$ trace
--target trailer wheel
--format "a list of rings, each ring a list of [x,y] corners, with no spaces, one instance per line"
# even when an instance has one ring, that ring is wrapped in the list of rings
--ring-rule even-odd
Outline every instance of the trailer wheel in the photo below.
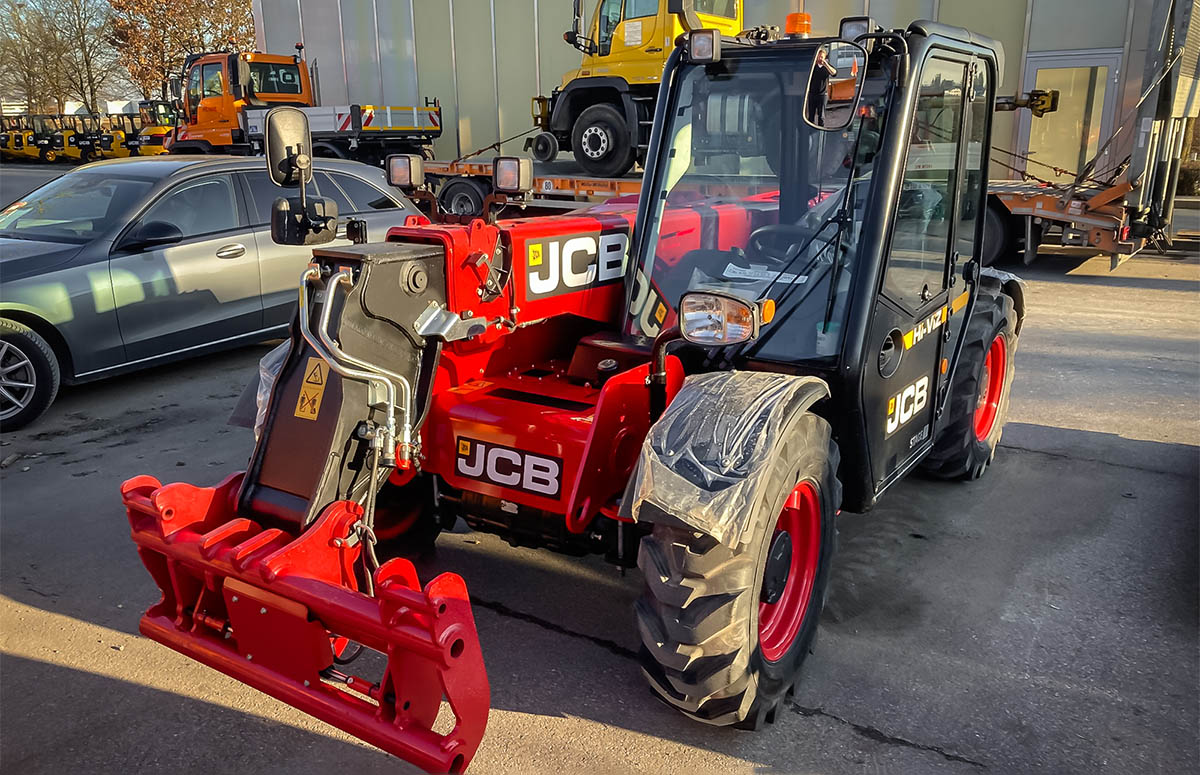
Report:
[[[6,318],[0,318],[0,431],[9,432],[24,427],[43,414],[53,401],[59,389],[61,375],[58,360],[49,344],[37,332],[25,325]]]
[[[1017,348],[1016,315],[1013,299],[1003,293],[983,289],[980,293],[976,311],[967,326],[961,359],[954,377],[945,423],[935,439],[933,448],[921,464],[925,471],[939,478],[952,479],[978,479],[985,473],[995,454],[1007,416],[1012,380],[1015,372],[1014,357]]]
[[[487,187],[480,182],[471,178],[459,177],[451,180],[443,185],[438,195],[439,202],[443,210],[454,215],[467,216],[480,216],[483,212],[484,201],[488,193]]]
[[[702,532],[658,523],[641,542],[638,563],[645,577],[644,593],[634,606],[642,641],[641,658],[643,673],[656,693],[666,702],[699,721],[755,729],[774,720],[778,706],[794,689],[802,664],[812,648],[827,589],[836,540],[835,512],[840,504],[841,486],[836,475],[840,455],[827,421],[809,412],[802,412],[785,433],[771,472],[752,496],[753,506],[737,549],[731,549]]]
[[[385,483],[378,494],[376,503],[375,532],[379,540],[379,553],[389,556],[419,556],[431,551],[441,530],[434,500],[432,483],[427,476],[417,476],[400,485]]]
[[[981,253],[981,261],[983,266],[992,266],[1003,261],[1009,254],[1011,250],[1012,238],[1009,219],[1006,215],[998,211],[996,207],[990,205],[984,208],[984,220],[983,241]]]
[[[573,153],[578,164],[588,174],[600,177],[620,177],[633,167],[635,157],[630,129],[621,114],[610,104],[591,105],[581,113],[574,123],[571,139]]]

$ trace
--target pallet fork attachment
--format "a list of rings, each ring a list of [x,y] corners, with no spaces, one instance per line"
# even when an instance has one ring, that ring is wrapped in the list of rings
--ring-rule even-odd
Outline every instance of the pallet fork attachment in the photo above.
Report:
[[[465,583],[457,574],[443,573],[421,588],[413,564],[399,557],[384,564],[374,573],[375,597],[357,591],[356,569],[363,544],[354,537],[362,507],[348,500],[331,503],[299,537],[236,514],[236,499],[244,475],[238,472],[211,489],[184,484],[161,485],[153,476],[139,476],[125,482],[121,490],[138,553],[163,595],[140,620],[141,633],[429,772],[462,772],[470,762],[484,734],[490,702],[489,688]],[[340,670],[334,655],[354,651],[353,643],[378,652],[386,658],[385,672],[374,681]],[[434,731],[444,697],[456,721],[448,733]]]

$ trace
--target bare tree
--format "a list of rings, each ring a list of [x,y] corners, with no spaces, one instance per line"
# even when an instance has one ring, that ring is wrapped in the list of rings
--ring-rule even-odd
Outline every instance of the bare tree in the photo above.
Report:
[[[105,0],[41,0],[47,18],[62,45],[61,52],[66,83],[70,94],[80,100],[89,112],[98,113],[101,108],[101,92],[117,79],[121,68],[111,41],[111,10]]]

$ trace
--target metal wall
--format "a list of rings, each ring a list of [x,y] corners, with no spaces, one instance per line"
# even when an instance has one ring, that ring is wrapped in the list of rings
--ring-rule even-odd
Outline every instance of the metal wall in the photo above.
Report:
[[[296,41],[303,41],[325,104],[414,104],[427,97],[441,100],[445,132],[434,148],[438,158],[448,159],[530,129],[529,100],[558,86],[564,72],[578,66],[580,54],[561,39],[571,23],[571,0],[253,0],[259,48],[274,53],[288,53]],[[743,0],[747,25],[782,24],[788,12],[804,9],[813,16],[814,34],[834,34],[841,16],[869,13],[886,27],[904,26],[915,18],[928,18],[977,30],[1002,41],[1006,55],[1001,92],[1011,94],[1029,86],[1021,83],[1026,53],[1124,47],[1119,104],[1124,108],[1134,102],[1144,67],[1147,12],[1155,0],[812,0]],[[1010,113],[996,116],[994,136],[997,145],[1014,148],[1018,137],[1016,117]],[[505,145],[504,152],[520,152],[521,139]],[[1007,169],[993,167],[994,177],[1008,177]],[[1138,83],[1126,83],[1124,74],[1133,72]],[[590,16],[596,0],[584,3]]]

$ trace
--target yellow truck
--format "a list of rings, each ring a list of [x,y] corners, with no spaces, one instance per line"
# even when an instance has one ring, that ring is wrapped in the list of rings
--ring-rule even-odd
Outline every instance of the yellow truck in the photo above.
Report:
[[[570,150],[585,173],[599,177],[620,177],[643,160],[647,147],[661,75],[676,38],[688,29],[714,28],[731,37],[743,30],[742,0],[600,0],[590,23],[585,29],[582,0],[574,0],[574,28],[564,33],[564,40],[583,52],[581,67],[565,74],[560,86],[549,95],[533,98],[534,122],[542,131],[525,145],[536,160],[552,160],[562,150]]]

